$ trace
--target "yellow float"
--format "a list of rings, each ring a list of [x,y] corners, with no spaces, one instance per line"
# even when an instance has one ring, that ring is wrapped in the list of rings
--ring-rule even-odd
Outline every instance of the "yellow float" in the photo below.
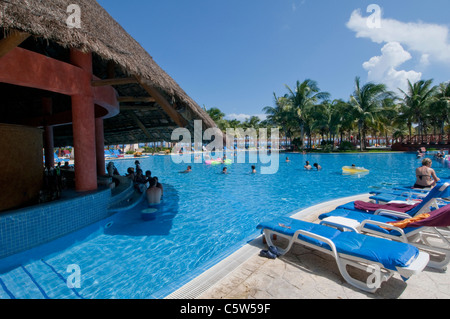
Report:
[[[345,166],[342,168],[343,173],[350,174],[354,174],[367,173],[370,171],[368,170],[363,167]]]

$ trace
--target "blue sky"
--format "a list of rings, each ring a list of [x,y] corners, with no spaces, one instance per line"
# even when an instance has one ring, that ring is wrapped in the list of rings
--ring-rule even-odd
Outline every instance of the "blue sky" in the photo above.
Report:
[[[415,0],[373,0],[369,1],[355,0],[172,0],[157,1],[137,0],[97,0],[114,19],[143,46],[160,66],[201,106],[219,108],[230,118],[243,119],[251,115],[263,114],[262,109],[268,105],[273,106],[273,92],[279,96],[286,93],[285,84],[293,88],[297,80],[313,79],[317,82],[321,90],[329,92],[333,99],[341,98],[347,100],[354,88],[354,79],[358,75],[364,83],[368,81],[383,82],[395,90],[405,84],[407,78],[413,81],[433,78],[435,84],[450,80],[450,18],[450,0],[419,1]],[[376,4],[382,11],[380,24],[371,26],[366,22],[369,16],[375,17],[375,12],[366,12],[369,4]]]

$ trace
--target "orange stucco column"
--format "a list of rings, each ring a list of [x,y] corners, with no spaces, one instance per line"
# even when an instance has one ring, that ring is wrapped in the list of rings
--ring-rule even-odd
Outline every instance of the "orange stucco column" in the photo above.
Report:
[[[94,95],[91,87],[92,73],[92,53],[83,53],[77,50],[71,49],[71,60],[72,64],[77,66],[86,72],[86,75],[79,79],[85,89],[81,94],[71,96],[72,102],[73,135],[75,156],[75,185],[77,191],[91,191],[97,189],[96,145],[95,118]]]
[[[100,175],[106,175],[105,163],[104,148],[104,132],[103,119],[101,118],[96,118],[95,123],[97,124],[95,125],[96,131],[96,147],[97,169],[97,173]]]

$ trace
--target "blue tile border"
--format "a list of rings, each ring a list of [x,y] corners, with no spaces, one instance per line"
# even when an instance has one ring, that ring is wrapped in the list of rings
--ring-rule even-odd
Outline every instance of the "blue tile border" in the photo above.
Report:
[[[21,209],[4,213],[0,217],[0,259],[4,258],[49,242],[66,235],[81,229],[89,225],[109,217],[111,213],[108,209],[112,200],[110,188],[105,190],[78,196],[73,198]]]

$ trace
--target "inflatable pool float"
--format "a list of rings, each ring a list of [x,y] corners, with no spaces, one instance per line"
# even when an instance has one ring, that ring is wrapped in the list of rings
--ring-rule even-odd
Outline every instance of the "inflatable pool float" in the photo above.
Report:
[[[369,171],[370,170],[363,168],[365,167],[360,167],[344,166],[342,169],[343,173],[352,174],[364,173],[368,173]]]
[[[230,159],[226,159],[223,163],[227,165],[228,165],[232,164],[232,160]]]
[[[221,158],[217,158],[217,159],[210,160],[206,160],[205,163],[205,164],[210,165],[218,165],[223,163]]]

